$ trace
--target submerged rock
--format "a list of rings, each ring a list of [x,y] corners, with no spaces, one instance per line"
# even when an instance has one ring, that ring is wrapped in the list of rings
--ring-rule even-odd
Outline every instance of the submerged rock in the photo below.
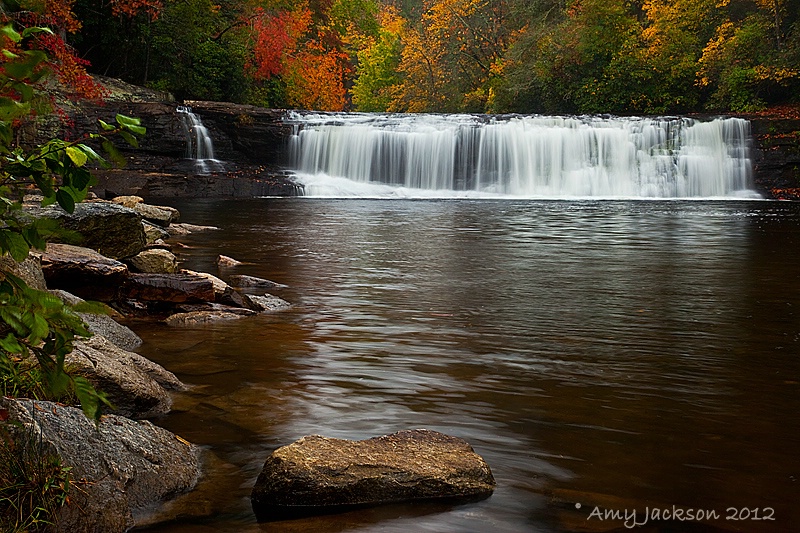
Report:
[[[47,452],[58,456],[62,465],[71,467],[72,488],[69,492],[69,503],[59,510],[53,530],[59,532],[106,533],[123,533],[136,525],[136,516],[149,512],[157,505],[193,488],[200,477],[199,451],[196,446],[147,421],[136,421],[113,415],[104,416],[97,426],[78,409],[49,402],[0,398],[0,406],[11,421],[20,425],[7,425],[14,438],[36,438]]]
[[[223,267],[230,267],[239,265],[243,264],[242,262],[225,255],[218,255],[217,262],[218,266]]]
[[[494,491],[495,483],[490,468],[465,440],[433,431],[421,429],[405,431],[360,441],[353,441],[314,436],[307,436],[289,445],[277,449],[266,461],[251,494],[252,507],[259,521],[274,520],[294,516],[342,511],[350,508],[408,501],[433,500],[468,501],[486,498]]]
[[[283,288],[287,286],[272,281],[252,276],[242,275],[229,275],[229,281],[232,286],[240,288],[258,288],[262,289]]]

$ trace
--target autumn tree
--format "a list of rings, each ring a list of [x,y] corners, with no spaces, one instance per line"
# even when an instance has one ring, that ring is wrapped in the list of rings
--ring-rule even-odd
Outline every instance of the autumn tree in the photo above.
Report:
[[[351,90],[353,103],[358,111],[373,112],[386,111],[390,109],[394,93],[400,85],[401,79],[398,72],[402,48],[401,41],[406,21],[393,6],[383,7],[379,17],[379,28],[376,35],[370,39],[366,40],[357,54],[356,76]]]
[[[431,0],[418,24],[409,26],[402,36],[403,47],[399,69],[403,79],[392,102],[392,109],[410,111],[434,110],[441,111],[485,111],[491,96],[495,73],[499,72],[497,65],[502,59],[508,44],[508,37],[514,30],[515,22],[508,19],[508,3],[503,0]]]

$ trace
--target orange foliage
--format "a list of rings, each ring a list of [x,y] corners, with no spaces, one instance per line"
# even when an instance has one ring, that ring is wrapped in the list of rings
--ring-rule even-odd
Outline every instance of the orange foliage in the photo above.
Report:
[[[116,16],[121,16],[132,17],[140,13],[145,13],[152,20],[156,20],[163,7],[161,0],[111,0],[112,13]]]
[[[267,16],[261,9],[259,15],[255,19],[252,26],[255,41],[253,46],[254,56],[254,62],[248,66],[252,69],[253,77],[258,80],[263,80],[282,73],[289,55],[293,53],[301,36],[306,32],[311,23],[311,12],[305,5],[294,11],[282,11],[274,16]]]
[[[289,88],[289,103],[299,108],[329,111],[338,111],[343,109],[346,103],[343,79],[344,70],[343,65],[347,59],[347,55],[338,51],[327,51],[321,46],[312,42],[306,45],[306,49],[298,53],[287,66],[286,81]]]

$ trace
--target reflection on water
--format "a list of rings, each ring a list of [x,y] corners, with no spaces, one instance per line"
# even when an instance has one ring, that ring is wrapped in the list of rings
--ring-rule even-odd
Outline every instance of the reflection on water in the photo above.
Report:
[[[173,509],[181,517],[156,531],[508,531],[602,531],[625,526],[588,518],[594,507],[637,510],[676,506],[720,512],[712,526],[723,530],[788,531],[799,529],[800,426],[795,422],[800,403],[800,205],[763,202],[642,202],[406,201],[263,199],[249,201],[198,201],[178,206],[187,222],[218,225],[225,231],[188,236],[181,258],[187,268],[216,272],[215,257],[221,253],[248,263],[219,274],[241,273],[268,278],[289,286],[275,293],[296,305],[286,312],[186,331],[141,325],[137,330],[146,341],[141,352],[166,366],[193,387],[159,423],[208,449],[208,479],[184,506]],[[421,426],[466,438],[491,466],[499,486],[490,500],[456,507],[400,506],[258,526],[249,509],[249,491],[265,458],[275,448],[312,433],[354,440]],[[725,521],[729,508],[773,508],[775,521]],[[713,527],[707,522],[655,524],[657,531],[702,531]]]

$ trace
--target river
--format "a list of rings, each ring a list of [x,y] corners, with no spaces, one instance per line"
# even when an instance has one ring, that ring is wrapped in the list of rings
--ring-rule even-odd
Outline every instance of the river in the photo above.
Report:
[[[175,411],[155,422],[204,447],[207,474],[197,491],[171,510],[178,518],[148,531],[191,532],[409,532],[463,532],[606,531],[626,524],[600,518],[600,509],[632,513],[646,531],[797,531],[800,526],[800,278],[800,204],[758,201],[551,201],[499,199],[263,199],[172,202],[188,223],[217,225],[222,229],[181,238],[188,248],[178,249],[184,267],[219,274],[241,273],[267,278],[287,286],[272,292],[294,304],[289,311],[190,329],[134,324],[145,343],[139,352],[173,370],[192,390],[176,397]],[[498,484],[491,498],[462,506],[406,505],[259,525],[250,511],[249,492],[269,452],[310,433],[357,440],[411,428],[429,428],[464,438],[489,462]],[[656,522],[652,512],[672,511],[674,506],[694,513],[668,522]],[[221,253],[247,263],[218,272],[214,259]]]

